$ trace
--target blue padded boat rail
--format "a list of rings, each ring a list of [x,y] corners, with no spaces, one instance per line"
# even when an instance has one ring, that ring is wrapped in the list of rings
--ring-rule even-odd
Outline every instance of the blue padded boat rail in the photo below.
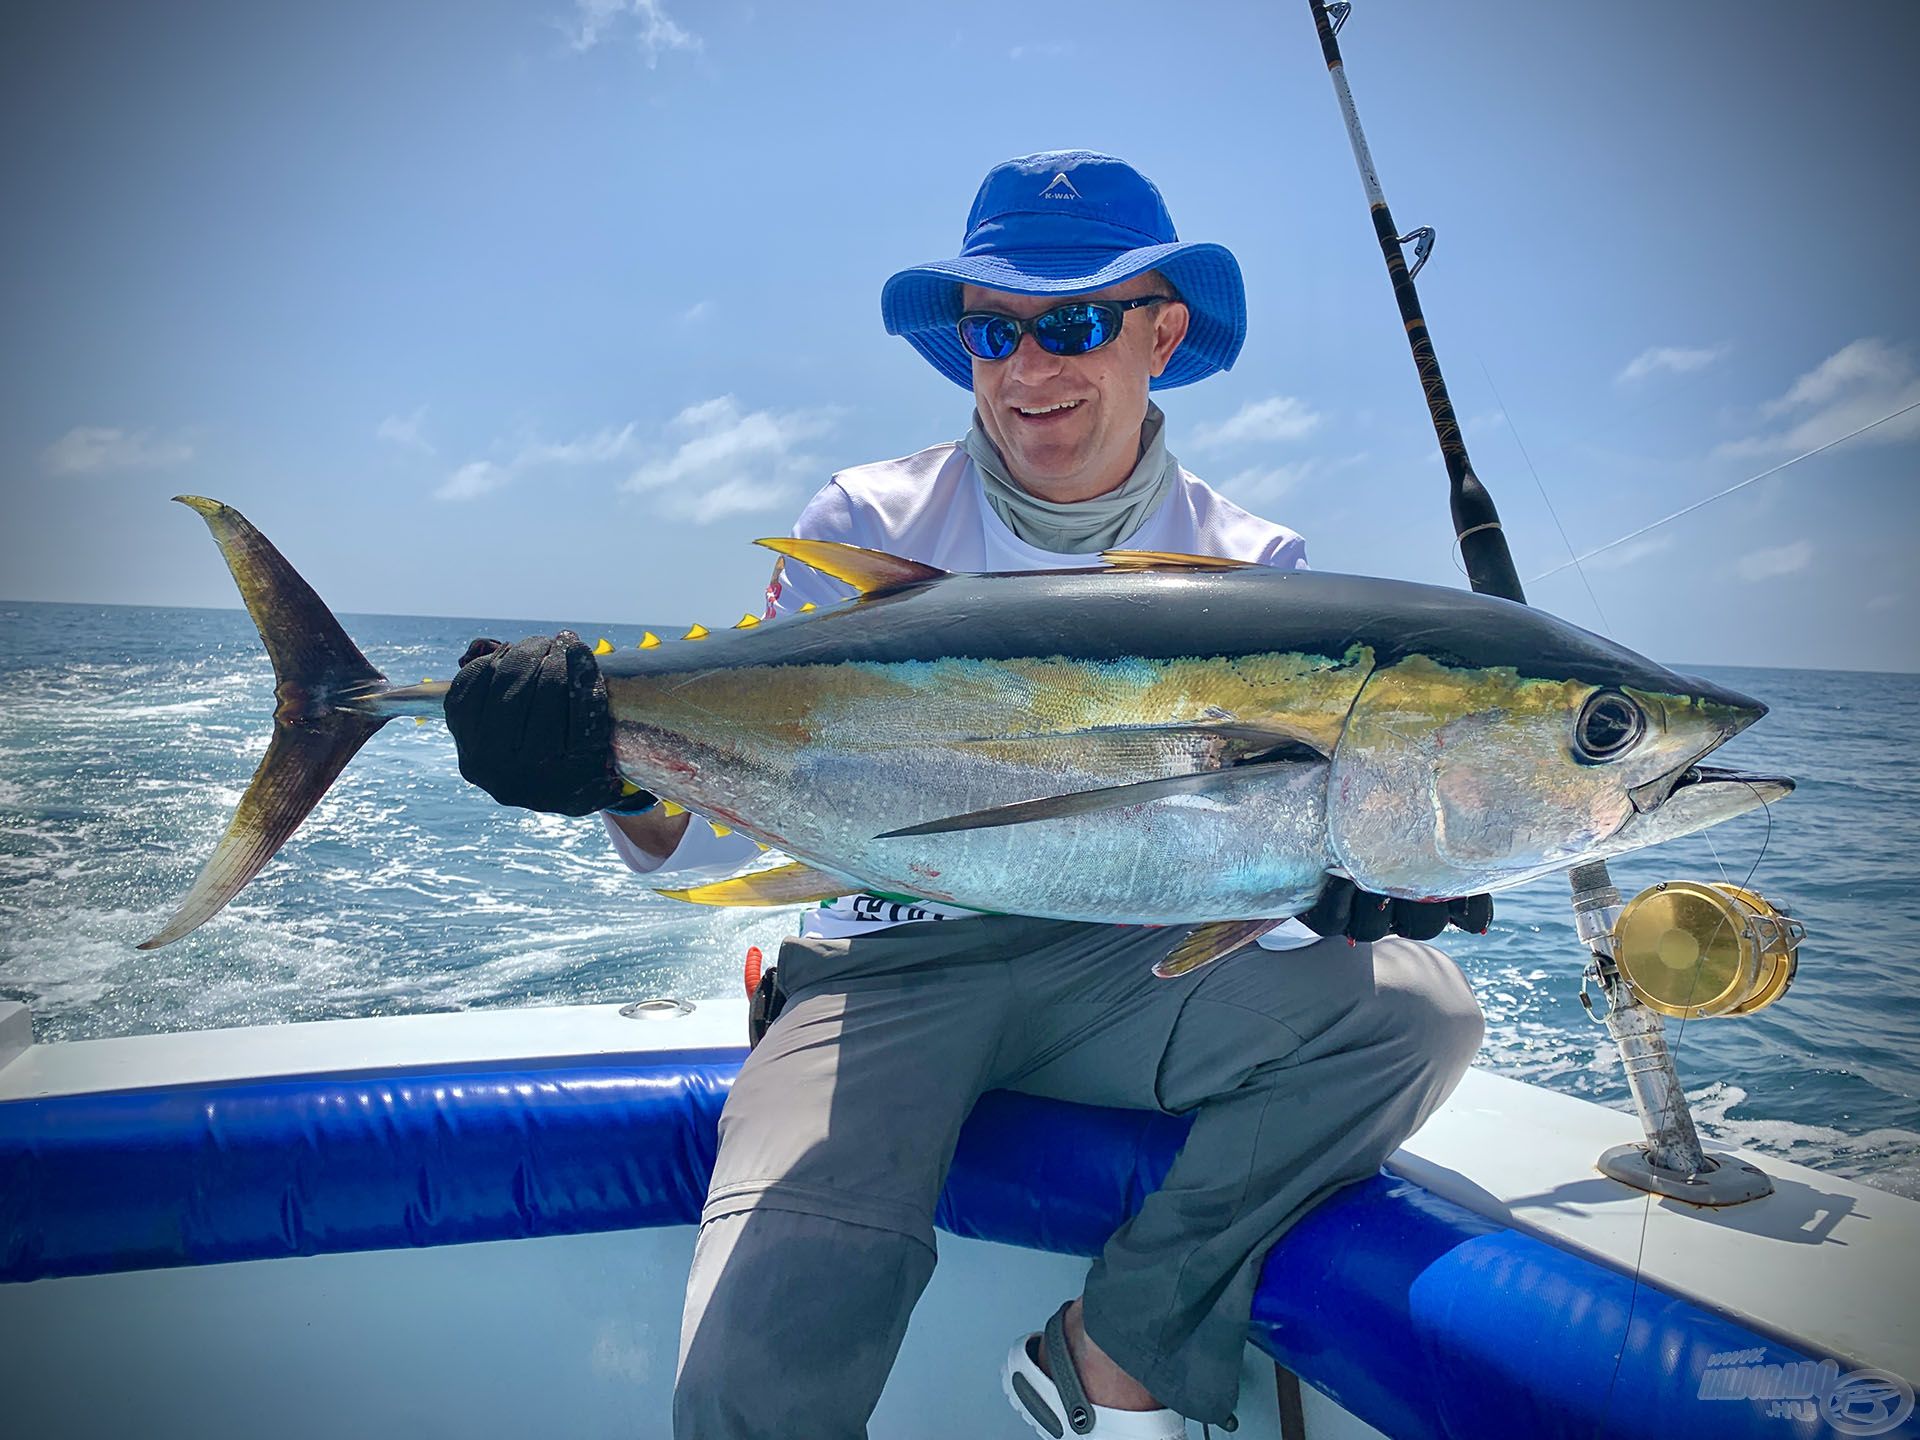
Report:
[[[477,1066],[181,1086],[0,1102],[0,1281],[19,1282],[147,1268],[696,1223],[713,1162],[716,1121],[742,1052],[700,1051],[492,1068]],[[1782,1419],[1726,1378],[1727,1359],[1816,1370],[1821,1360],[1632,1278],[1484,1218],[1385,1174],[1336,1193],[1288,1232],[1269,1255],[1253,1312],[1255,1342],[1358,1416],[1394,1437],[1755,1436],[1775,1439],[1835,1432]],[[937,1219],[950,1233],[1089,1256],[1162,1179],[1186,1132],[1184,1120],[994,1093],[983,1098],[965,1128]],[[1824,1385],[1843,1405],[1847,1364],[1835,1364]],[[1913,1424],[1871,1433],[1916,1435]]]

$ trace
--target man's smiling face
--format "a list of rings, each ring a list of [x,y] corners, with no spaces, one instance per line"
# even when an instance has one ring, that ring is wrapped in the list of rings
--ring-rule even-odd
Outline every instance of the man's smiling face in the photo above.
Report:
[[[1013,478],[1033,495],[1059,502],[1084,500],[1108,492],[1127,480],[1137,462],[1150,380],[1161,373],[1188,329],[1189,311],[1179,302],[1128,310],[1118,338],[1077,358],[1057,356],[1045,352],[1031,334],[1022,335],[1015,354],[1003,361],[972,360],[973,391],[982,426],[1006,462]],[[1171,295],[1172,289],[1157,273],[1149,272],[1107,289],[1076,296],[1025,296],[964,285],[961,308],[1031,318],[1070,300],[1125,300],[1147,295]]]

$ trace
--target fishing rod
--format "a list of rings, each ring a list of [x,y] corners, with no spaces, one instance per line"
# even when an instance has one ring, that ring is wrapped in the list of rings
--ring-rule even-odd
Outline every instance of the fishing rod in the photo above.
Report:
[[[1526,599],[1493,499],[1473,469],[1421,308],[1414,280],[1431,253],[1436,236],[1432,227],[1421,226],[1403,236],[1393,220],[1361,126],[1336,38],[1352,7],[1343,0],[1309,0],[1321,45],[1366,194],[1373,223],[1407,335],[1449,479],[1451,516],[1472,590],[1524,604]],[[1415,262],[1409,267],[1404,250],[1411,243]]]
[[[1783,994],[1794,970],[1801,927],[1744,886],[1709,887],[1683,882],[1658,886],[1624,905],[1603,860],[1575,866],[1570,872],[1576,933],[1590,953],[1579,996],[1592,1015],[1586,982],[1594,979],[1606,1002],[1604,1022],[1622,1057],[1625,1076],[1645,1132],[1645,1143],[1612,1147],[1596,1162],[1603,1173],[1641,1190],[1711,1206],[1735,1204],[1771,1193],[1772,1183],[1757,1167],[1731,1157],[1711,1158],[1702,1149],[1664,1032],[1662,1015],[1750,1013]],[[1336,36],[1353,8],[1346,0],[1308,0],[1446,468],[1456,537],[1472,590],[1525,604],[1525,596],[1493,499],[1473,470],[1420,305],[1414,281],[1435,245],[1432,226],[1401,233],[1392,216],[1358,116]],[[1705,981],[1712,1003],[1703,1004],[1699,964],[1676,995],[1649,983],[1654,970],[1634,967],[1632,936],[1657,940],[1661,927],[1684,929],[1699,938],[1701,959],[1731,926],[1742,956],[1739,993],[1715,991],[1717,975]]]

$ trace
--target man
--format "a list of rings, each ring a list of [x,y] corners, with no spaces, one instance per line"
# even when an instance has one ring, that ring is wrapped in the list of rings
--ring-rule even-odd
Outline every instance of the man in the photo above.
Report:
[[[1078,1298],[1013,1348],[1002,1370],[1008,1396],[1037,1432],[1138,1440],[1184,1437],[1183,1415],[1220,1424],[1231,1414],[1258,1264],[1279,1233],[1332,1188],[1366,1177],[1451,1091],[1481,1039],[1482,1017],[1457,967],[1424,941],[1449,921],[1484,930],[1488,904],[1387,902],[1336,883],[1305,918],[1326,940],[1293,923],[1212,967],[1166,982],[1149,972],[1187,931],[985,916],[903,897],[853,896],[812,913],[778,958],[786,1005],[744,1065],[722,1116],[720,1149],[690,1276],[674,1409],[681,1440],[862,1436],[934,1258],[931,1218],[963,1119],[989,1087],[1194,1116],[1190,1137],[1162,1187],[1110,1241]],[[964,442],[840,473],[802,511],[793,534],[878,548],[948,569],[985,571],[1088,566],[1098,550],[1119,547],[1209,554],[1289,568],[1305,565],[1300,537],[1235,507],[1173,461],[1150,390],[1189,383],[1230,366],[1244,337],[1245,305],[1237,263],[1221,246],[1180,243],[1157,189],[1125,163],[1089,152],[1053,152],[1009,161],[990,172],[973,207],[962,256],[895,274],[882,292],[885,324],[974,397],[975,421]],[[447,706],[466,775],[509,802],[576,813],[600,806],[628,863],[645,872],[726,861],[728,845],[641,794],[620,801],[592,659],[574,636],[504,647],[463,667]],[[775,574],[768,605],[780,615],[843,598],[839,584],[798,566]]]

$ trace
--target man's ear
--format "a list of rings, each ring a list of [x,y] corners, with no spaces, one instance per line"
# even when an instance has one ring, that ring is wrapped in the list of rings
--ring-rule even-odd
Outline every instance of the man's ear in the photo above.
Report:
[[[1154,377],[1161,375],[1188,332],[1190,320],[1190,309],[1184,302],[1175,301],[1154,308],[1155,331],[1151,372]]]

